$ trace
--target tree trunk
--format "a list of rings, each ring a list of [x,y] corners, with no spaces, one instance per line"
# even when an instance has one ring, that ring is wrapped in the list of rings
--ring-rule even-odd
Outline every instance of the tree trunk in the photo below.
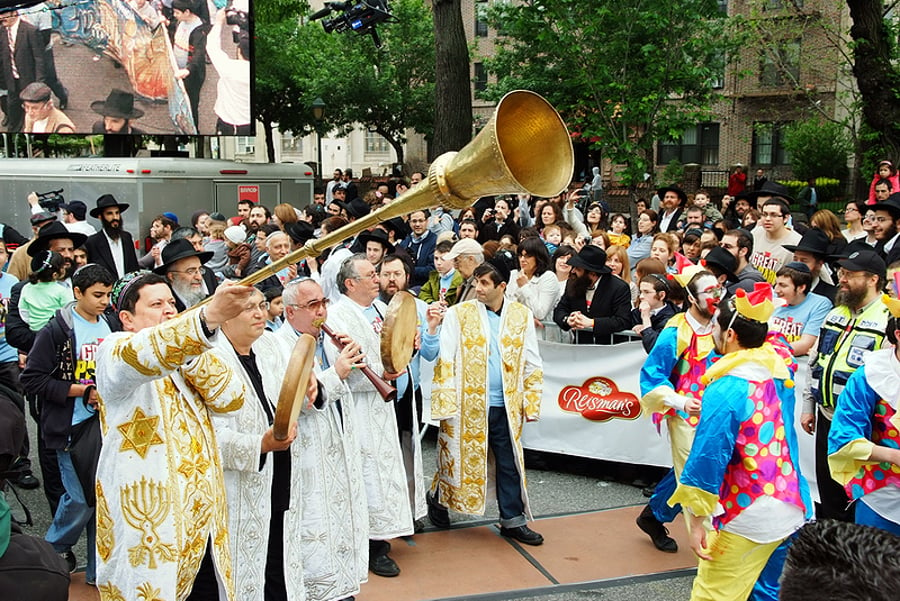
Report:
[[[860,138],[864,151],[880,151],[878,159],[888,159],[896,162],[900,156],[900,100],[897,95],[900,88],[900,71],[892,61],[891,49],[892,45],[884,19],[882,3],[869,0],[846,0],[853,23],[849,32],[855,43],[853,71],[862,99],[862,110],[864,122],[877,135],[872,139]]]
[[[402,165],[404,161],[404,153],[403,144],[397,139],[391,136],[385,131],[380,128],[376,128],[376,132],[384,138],[389,143],[396,153],[398,164]]]
[[[265,130],[265,134],[267,157],[268,163],[275,163],[276,159],[274,141],[274,136],[273,131],[274,127],[272,121],[268,116],[263,116],[262,122]]]
[[[435,37],[435,121],[433,142],[429,146],[429,161],[448,151],[458,151],[471,140],[473,119],[469,72],[469,58],[462,18],[460,0],[435,0],[433,6]]]

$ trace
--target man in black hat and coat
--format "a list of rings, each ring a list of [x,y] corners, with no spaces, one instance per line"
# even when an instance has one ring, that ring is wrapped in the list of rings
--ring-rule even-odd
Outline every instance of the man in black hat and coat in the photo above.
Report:
[[[687,203],[687,196],[685,192],[677,187],[670,186],[661,188],[657,191],[660,201],[659,226],[661,232],[670,232],[677,231],[678,227],[678,222],[681,217],[684,205]]]
[[[612,344],[614,333],[630,328],[631,293],[629,285],[624,281],[612,275],[610,268],[605,265],[607,257],[604,250],[594,245],[587,245],[578,254],[569,258],[568,263],[572,268],[565,292],[554,310],[553,317],[555,323],[565,331],[576,329],[576,343],[581,344]]]
[[[179,239],[168,243],[161,253],[163,263],[158,267],[154,269],[155,273],[165,276],[174,294],[176,309],[180,312],[195,305],[209,296],[214,292],[215,288],[209,289],[204,277],[207,269],[202,265],[210,260],[214,253],[210,251],[197,251],[188,239]]]
[[[20,93],[30,84],[37,81],[43,81],[45,77],[44,44],[36,27],[20,18],[18,11],[13,10],[0,13],[0,23],[3,27],[0,37],[0,66],[4,87],[7,91],[7,100],[3,108],[6,113],[4,124],[9,132],[23,132],[25,115],[23,106],[20,100]]]
[[[126,203],[120,203],[110,194],[105,194],[97,199],[97,206],[89,212],[91,216],[100,220],[102,225],[101,231],[87,238],[84,244],[91,262],[99,264],[105,267],[119,279],[127,273],[138,270],[139,266],[134,246],[132,235],[123,229],[121,213],[128,209],[130,205]]]
[[[787,250],[793,252],[793,261],[805,264],[808,268],[812,277],[812,282],[807,291],[828,298],[833,304],[837,290],[830,275],[823,268],[828,257],[831,241],[823,231],[817,228],[809,228],[802,236],[797,245],[782,245]]]
[[[900,244],[897,243],[900,238],[897,223],[900,218],[900,192],[894,192],[884,202],[873,204],[869,208],[875,212],[874,223],[874,233],[877,241],[875,249],[884,259],[888,266],[900,260]]]
[[[92,110],[104,118],[95,122],[92,127],[92,134],[120,134],[143,135],[143,131],[132,126],[132,121],[138,119],[144,115],[144,111],[134,107],[134,98],[133,94],[117,89],[111,89],[105,101],[99,100],[91,103]]]

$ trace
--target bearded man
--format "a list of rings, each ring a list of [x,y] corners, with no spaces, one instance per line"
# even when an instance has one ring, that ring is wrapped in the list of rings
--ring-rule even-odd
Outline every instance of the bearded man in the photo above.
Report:
[[[135,251],[132,235],[122,228],[122,219],[121,214],[129,208],[130,204],[118,202],[112,194],[105,194],[96,200],[97,206],[89,212],[91,216],[100,220],[102,225],[101,231],[87,238],[84,245],[92,262],[101,265],[120,278],[126,274],[140,269]]]
[[[167,245],[163,250],[161,255],[163,263],[153,271],[158,274],[165,276],[175,296],[177,310],[180,312],[195,305],[209,296],[215,290],[208,290],[204,278],[206,268],[202,265],[214,255],[212,251],[197,251],[188,239],[179,239]]]

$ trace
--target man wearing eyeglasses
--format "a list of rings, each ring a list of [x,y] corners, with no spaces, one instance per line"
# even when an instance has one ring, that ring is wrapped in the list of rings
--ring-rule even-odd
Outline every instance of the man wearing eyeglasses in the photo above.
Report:
[[[900,191],[889,196],[885,201],[874,204],[870,207],[875,213],[873,220],[873,228],[875,237],[877,241],[875,249],[885,260],[886,264],[890,265],[900,259],[900,244],[897,243],[900,238],[898,231],[897,222],[900,218]]]
[[[754,250],[750,258],[750,263],[762,273],[768,283],[774,285],[777,272],[787,263],[793,260],[793,253],[785,249],[783,245],[797,245],[802,237],[795,231],[787,227],[790,211],[788,203],[780,197],[771,197],[762,204],[760,223],[752,230]]]
[[[285,514],[285,529],[299,530],[299,557],[305,589],[305,600],[314,601],[348,598],[358,593],[367,571],[369,525],[366,495],[359,460],[360,449],[354,424],[346,409],[351,402],[347,380],[351,372],[365,364],[361,347],[348,336],[338,333],[345,346],[332,361],[326,356],[325,348],[335,346],[321,331],[321,325],[328,317],[328,300],[319,284],[310,278],[298,278],[286,284],[283,294],[285,322],[274,334],[262,336],[260,343],[272,342],[271,351],[266,353],[266,370],[277,376],[287,373],[295,343],[300,335],[309,334],[317,340],[314,369],[319,385],[319,395],[314,408],[302,408],[297,423],[297,440],[293,448],[301,451],[292,456],[292,468],[304,476],[299,492],[302,502]]]
[[[213,252],[198,252],[187,239],[180,239],[169,243],[162,251],[162,264],[154,269],[155,273],[166,277],[175,298],[177,311],[181,312],[195,305],[209,296],[215,289],[209,289],[204,279],[205,269],[202,265],[213,257]]]

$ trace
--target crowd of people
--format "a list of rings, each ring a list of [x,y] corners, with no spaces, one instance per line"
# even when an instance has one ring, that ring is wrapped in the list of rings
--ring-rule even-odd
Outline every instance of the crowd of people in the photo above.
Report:
[[[899,302],[898,297],[900,193],[844,204],[843,222],[825,208],[805,220],[784,186],[768,181],[716,203],[708,191],[662,187],[651,200],[638,199],[633,230],[631,214],[609,212],[600,188],[590,186],[539,199],[525,194],[482,199],[460,212],[418,209],[349,236],[320,255],[285,264],[284,256],[400,198],[426,177],[393,178],[360,196],[351,172],[338,171],[307,207],[238,201],[236,216],[197,210],[186,225],[172,212],[152,219],[148,252],[140,254],[122,223],[130,204],[105,193],[88,212],[102,225],[98,232],[86,221],[87,203],[74,200],[52,215],[31,196],[33,237],[29,240],[5,226],[0,251],[4,336],[0,341],[0,394],[37,419],[40,481],[31,468],[27,436],[16,447],[4,476],[16,487],[42,488],[55,518],[44,539],[52,548],[47,566],[64,574],[77,567],[72,548],[84,532],[88,539],[85,578],[107,599],[351,599],[370,576],[396,577],[402,569],[390,555],[392,539],[451,524],[451,512],[483,516],[489,495],[497,494],[500,534],[525,545],[542,545],[544,537],[532,529],[521,436],[525,422],[539,419],[543,379],[539,340],[607,345],[638,336],[648,356],[640,374],[641,406],[670,439],[673,469],[659,482],[636,524],[660,552],[678,551],[665,526],[684,510],[692,549],[700,559],[693,599],[777,599],[782,568],[797,532],[813,518],[852,522],[900,535],[900,438],[897,421]],[[305,334],[315,341],[314,369],[299,418],[282,438],[275,434],[275,409],[297,340]],[[415,353],[407,369],[391,374],[380,352],[390,300],[403,291],[416,297]],[[434,362],[430,417],[439,423],[437,469],[428,483],[421,450],[423,362]],[[800,469],[798,436],[815,436],[817,503]],[[386,403],[363,367],[396,387],[397,401]],[[799,361],[809,363],[810,381],[794,386]],[[257,272],[256,286],[227,285]]]

